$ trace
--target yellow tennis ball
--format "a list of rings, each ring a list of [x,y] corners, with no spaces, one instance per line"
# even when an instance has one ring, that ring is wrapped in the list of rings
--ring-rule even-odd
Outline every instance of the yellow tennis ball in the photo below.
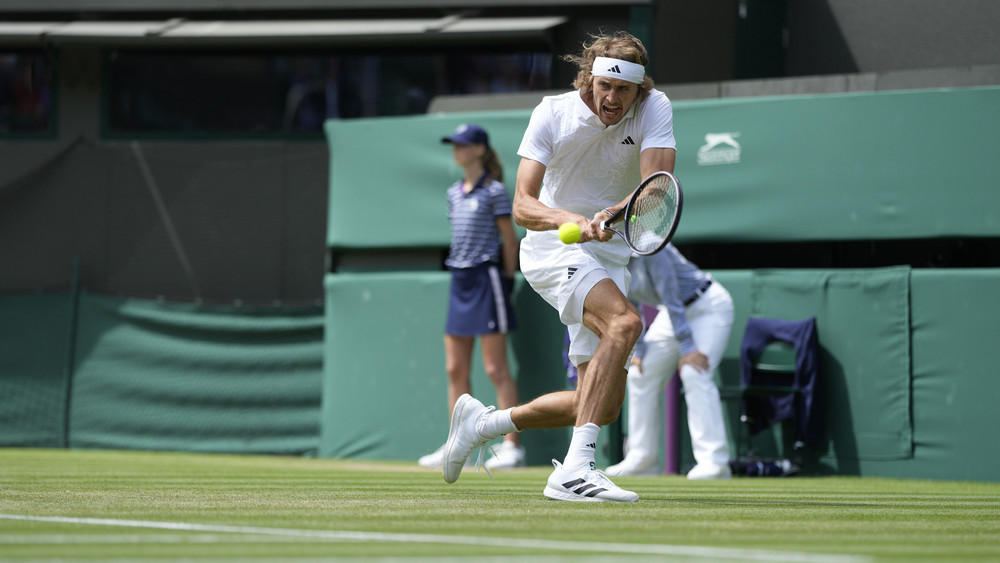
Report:
[[[562,242],[566,244],[572,244],[578,242],[581,236],[581,230],[578,224],[573,222],[567,222],[559,226],[559,237]]]

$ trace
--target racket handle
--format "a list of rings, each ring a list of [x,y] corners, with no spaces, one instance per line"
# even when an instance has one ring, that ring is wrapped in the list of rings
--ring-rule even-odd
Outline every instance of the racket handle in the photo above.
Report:
[[[606,225],[606,221],[604,221],[602,220],[600,224],[600,230],[603,230],[601,231],[607,230]]]

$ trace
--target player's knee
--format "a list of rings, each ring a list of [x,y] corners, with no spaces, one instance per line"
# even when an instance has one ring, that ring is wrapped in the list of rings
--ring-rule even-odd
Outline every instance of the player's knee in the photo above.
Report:
[[[642,332],[643,325],[641,319],[636,312],[629,310],[615,318],[613,325],[614,330],[624,338],[628,342],[630,346],[635,344]]]

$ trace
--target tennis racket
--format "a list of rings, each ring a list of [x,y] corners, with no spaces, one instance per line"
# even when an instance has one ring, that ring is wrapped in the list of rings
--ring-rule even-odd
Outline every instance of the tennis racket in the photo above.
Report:
[[[609,219],[601,223],[601,229],[612,231],[622,237],[630,248],[639,255],[651,255],[660,251],[672,238],[679,222],[682,210],[683,198],[680,182],[671,172],[659,171],[646,178],[635,190],[626,204]],[[625,218],[622,228],[611,226]]]

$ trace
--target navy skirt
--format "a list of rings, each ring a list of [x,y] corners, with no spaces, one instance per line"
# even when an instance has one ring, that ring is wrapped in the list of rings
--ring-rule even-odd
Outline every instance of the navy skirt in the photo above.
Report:
[[[497,333],[505,334],[516,328],[516,320],[511,300],[513,280],[501,275],[500,269],[497,263],[488,262],[471,268],[451,268],[450,297],[445,332],[450,335],[461,336],[473,336]]]

